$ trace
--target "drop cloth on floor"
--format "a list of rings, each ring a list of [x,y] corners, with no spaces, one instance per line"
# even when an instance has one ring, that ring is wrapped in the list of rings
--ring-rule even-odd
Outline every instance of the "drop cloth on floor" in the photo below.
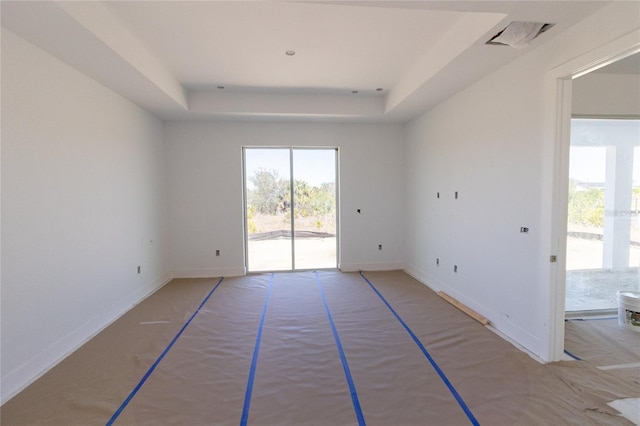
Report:
[[[358,421],[350,380],[366,425],[472,424],[473,419],[487,425],[592,424],[631,424],[606,403],[612,400],[640,396],[640,388],[632,381],[619,380],[582,361],[540,364],[458,310],[404,272],[380,272],[360,274],[327,271],[254,275],[224,280],[144,382],[140,382],[218,280],[175,280],[151,296],[2,407],[2,425],[104,425],[133,390],[139,388],[113,424],[129,425],[173,424],[212,425],[238,425],[245,410],[249,425],[356,425]],[[346,364],[342,361],[327,309],[334,324]],[[261,329],[260,348],[252,371],[257,338]],[[248,399],[247,384],[253,370],[253,385]],[[425,356],[415,339],[422,343],[433,363]]]

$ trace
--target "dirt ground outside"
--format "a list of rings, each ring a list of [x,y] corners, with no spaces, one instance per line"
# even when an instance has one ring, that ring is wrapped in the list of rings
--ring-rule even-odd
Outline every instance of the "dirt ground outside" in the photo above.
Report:
[[[265,271],[292,270],[291,238],[286,238],[266,240],[249,241],[248,248],[248,262],[250,272]],[[336,236],[326,238],[295,238],[295,266],[296,270],[337,268],[337,247]]]
[[[248,226],[250,238],[254,235],[259,234],[282,230],[291,230],[291,220],[289,214],[270,215],[256,214],[252,217],[248,219]],[[301,217],[294,217],[294,223],[296,231],[308,231],[322,233],[336,234],[336,221],[335,214],[330,215]]]
[[[256,214],[249,222],[249,232],[248,251],[248,268],[250,272],[265,271],[292,270],[292,263],[291,224],[290,218],[286,214],[274,215],[264,215]],[[336,220],[334,215],[326,215],[294,218],[295,232],[294,248],[295,252],[295,270],[337,268],[337,258]]]
[[[567,241],[567,265],[565,311],[572,311],[617,309],[617,290],[640,291],[640,247],[630,246],[629,268],[621,270],[603,270],[603,242],[599,240],[584,239],[569,237]]]

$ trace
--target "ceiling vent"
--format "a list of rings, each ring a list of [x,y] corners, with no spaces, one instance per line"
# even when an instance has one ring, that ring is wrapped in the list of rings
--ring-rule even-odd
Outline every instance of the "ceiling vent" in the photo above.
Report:
[[[491,45],[498,45],[514,47],[514,48],[521,49],[529,45],[531,41],[544,32],[551,28],[555,24],[530,22],[513,21],[505,28],[490,39],[486,44]]]

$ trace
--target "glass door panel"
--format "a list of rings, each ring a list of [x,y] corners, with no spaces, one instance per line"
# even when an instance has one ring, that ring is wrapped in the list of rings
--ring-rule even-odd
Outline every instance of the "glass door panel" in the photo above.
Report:
[[[247,239],[247,267],[250,272],[265,271],[291,270],[293,266],[292,244],[291,199],[291,160],[290,149],[279,149],[273,148],[261,149],[244,149],[245,173],[245,212]]]
[[[294,249],[295,269],[337,268],[336,183],[336,149],[306,149],[298,148],[293,150],[293,176],[294,198],[293,202],[294,222]]]

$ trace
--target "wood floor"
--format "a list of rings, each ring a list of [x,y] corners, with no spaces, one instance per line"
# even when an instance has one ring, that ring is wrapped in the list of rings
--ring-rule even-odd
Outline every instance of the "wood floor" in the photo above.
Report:
[[[438,297],[435,293],[403,272],[347,273],[322,271],[252,275],[238,278],[173,280],[0,408],[2,425],[319,425],[538,425],[543,424],[632,425],[607,403],[614,400],[640,397],[639,378],[612,374],[585,360],[542,365]]]

